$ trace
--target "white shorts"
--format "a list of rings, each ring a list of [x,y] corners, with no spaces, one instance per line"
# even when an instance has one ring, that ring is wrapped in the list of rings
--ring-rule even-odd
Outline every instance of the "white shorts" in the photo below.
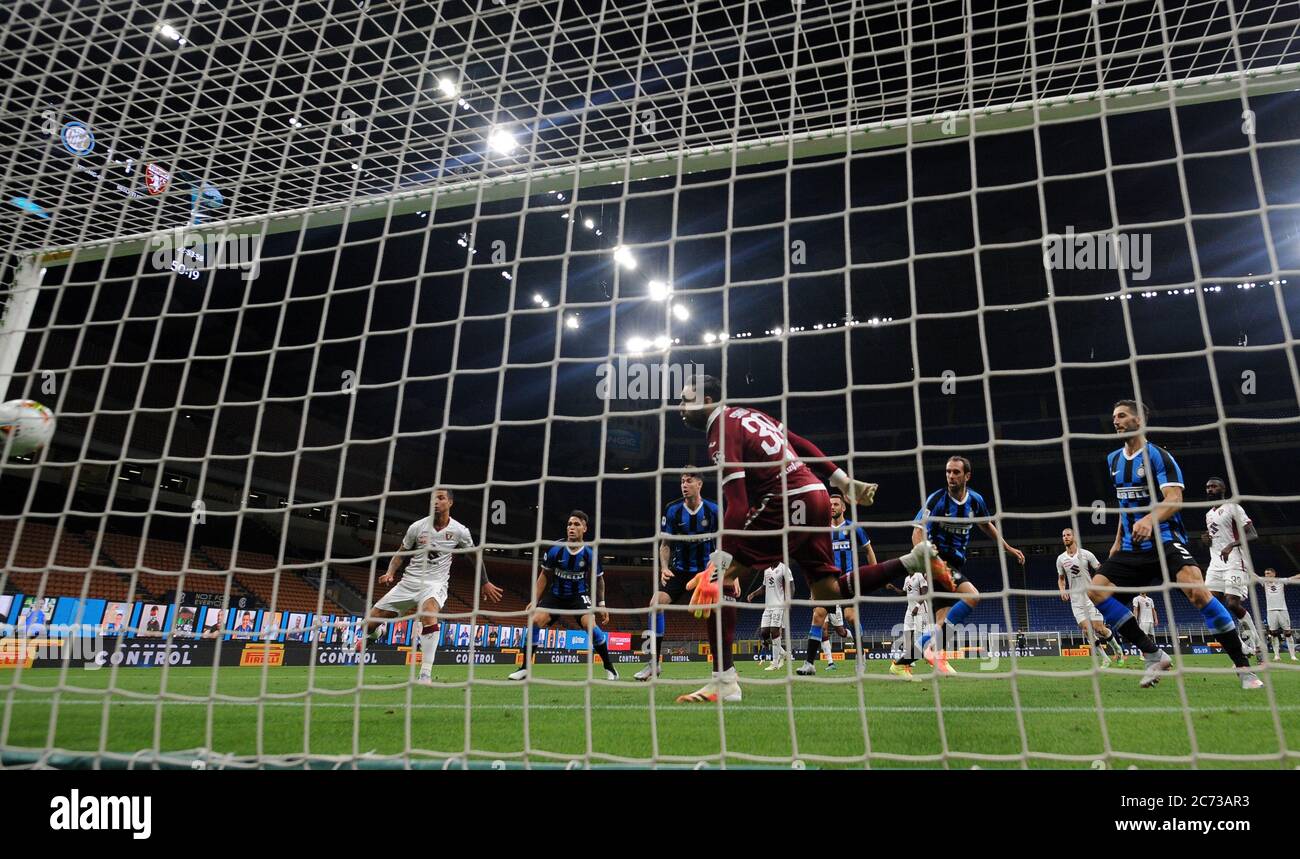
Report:
[[[931,627],[931,622],[929,617],[925,615],[915,616],[909,615],[904,618],[903,629],[904,633],[909,632],[923,633]]]
[[[1155,630],[1155,624],[1149,621],[1145,623],[1139,623],[1140,630],[1149,636],[1154,636]]]
[[[1245,599],[1247,595],[1245,580],[1245,571],[1238,567],[1231,567],[1216,557],[1208,567],[1205,578],[1205,582],[1208,590]]]
[[[1080,624],[1086,621],[1104,622],[1104,618],[1094,604],[1085,596],[1081,599],[1071,597],[1071,608],[1075,621]]]
[[[764,609],[760,624],[760,629],[765,628],[785,628],[785,609],[780,607]]]
[[[1268,611],[1268,629],[1271,631],[1281,631],[1291,629],[1291,623],[1288,609],[1273,609]]]
[[[380,599],[375,608],[406,614],[418,609],[425,601],[431,598],[435,600],[439,607],[445,606],[448,593],[448,578],[434,579],[422,579],[405,576]]]

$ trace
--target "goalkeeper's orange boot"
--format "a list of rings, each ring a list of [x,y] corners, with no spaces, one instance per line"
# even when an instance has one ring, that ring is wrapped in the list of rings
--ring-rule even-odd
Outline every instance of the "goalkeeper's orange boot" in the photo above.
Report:
[[[696,703],[717,702],[720,697],[723,702],[738,702],[742,700],[742,691],[733,667],[694,692],[676,697],[676,703]]]
[[[934,646],[932,641],[925,646],[924,657],[929,664],[935,669],[935,673],[944,676],[952,676],[957,674],[957,671],[950,665],[945,652],[937,650]]]

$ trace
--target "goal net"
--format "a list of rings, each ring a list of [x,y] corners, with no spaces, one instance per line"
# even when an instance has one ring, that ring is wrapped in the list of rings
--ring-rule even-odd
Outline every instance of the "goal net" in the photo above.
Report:
[[[1077,0],[907,3],[842,0],[672,2],[234,0],[225,3],[73,0],[19,5],[0,27],[3,250],[0,400],[39,400],[57,415],[53,443],[28,456],[7,448],[0,476],[0,766],[1275,766],[1297,763],[1300,680],[1289,658],[1288,586],[1267,593],[1250,576],[1296,574],[1300,534],[1292,456],[1300,412],[1295,285],[1300,262],[1300,8],[1278,0]],[[760,579],[742,578],[734,647],[742,700],[677,704],[712,676],[708,629],[682,597],[650,610],[665,571],[689,578],[707,550],[665,514],[695,469],[707,501],[719,503],[721,468],[677,412],[682,385],[718,377],[726,402],[766,411],[856,478],[880,484],[874,505],[849,508],[849,566],[907,554],[921,504],[944,485],[950,456],[965,457],[990,516],[972,523],[940,514],[925,526],[966,549],[962,572],[982,597],[945,645],[957,676],[938,680],[923,659],[895,674],[905,620],[934,607],[886,588],[863,595],[825,632],[799,565],[784,597],[769,605]],[[1111,406],[1129,397],[1152,406],[1148,435],[1181,465],[1188,547],[1207,568],[1205,480],[1218,475],[1254,525],[1236,551],[1264,687],[1247,691],[1201,614],[1168,575],[1116,598],[1152,597],[1155,640],[1175,661],[1157,688],[1140,691],[1141,656],[1111,666],[1057,580],[1063,528],[1104,561],[1121,515],[1106,456],[1118,447]],[[436,626],[407,604],[358,650],[394,557],[421,562],[429,544],[404,539],[438,486],[474,542],[457,548]],[[561,579],[579,595],[545,603],[551,625],[527,614],[539,566],[580,510],[593,567]],[[787,659],[770,662],[760,630],[776,625]],[[785,541],[824,523],[786,521]],[[1025,560],[999,546],[981,527],[990,523]],[[599,629],[582,626],[584,591]],[[635,682],[655,654],[663,672]],[[608,680],[597,645],[621,677]]]

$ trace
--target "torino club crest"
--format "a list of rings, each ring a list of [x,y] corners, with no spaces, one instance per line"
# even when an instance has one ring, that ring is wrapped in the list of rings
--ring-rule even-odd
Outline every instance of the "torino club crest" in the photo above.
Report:
[[[149,195],[159,195],[168,189],[171,179],[171,174],[159,165],[151,163],[146,166],[145,175],[145,184]]]

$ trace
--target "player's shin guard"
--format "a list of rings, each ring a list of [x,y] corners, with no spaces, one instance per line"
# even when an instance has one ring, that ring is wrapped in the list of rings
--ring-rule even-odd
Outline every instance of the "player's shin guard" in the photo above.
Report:
[[[1208,628],[1213,632],[1213,636],[1236,667],[1240,668],[1249,666],[1248,660],[1244,655],[1241,638],[1231,615],[1221,602],[1212,596],[1210,600],[1200,611]]]

